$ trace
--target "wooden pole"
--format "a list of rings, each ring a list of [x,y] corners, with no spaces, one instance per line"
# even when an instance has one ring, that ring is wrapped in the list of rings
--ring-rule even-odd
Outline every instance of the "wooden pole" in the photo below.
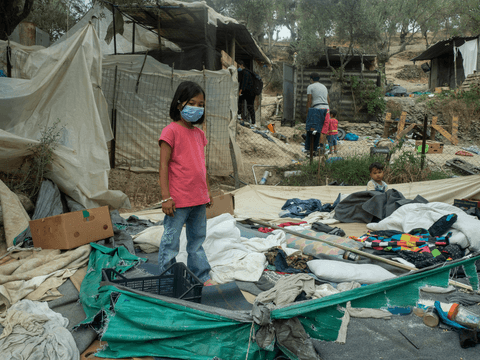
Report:
[[[457,52],[455,48],[455,40],[453,40],[454,58],[454,82],[455,80],[454,88],[458,87],[457,86]]]
[[[136,29],[135,22],[132,22],[132,28],[133,32],[132,39],[132,54],[136,53],[135,52],[135,31]]]
[[[115,16],[115,7],[113,3],[112,5],[113,23],[113,31],[114,49],[114,53],[116,56],[117,52],[116,33]]]
[[[315,136],[312,131],[310,134],[310,165],[311,165],[313,161],[314,141]]]
[[[421,167],[422,171],[424,169],[425,161],[426,147],[427,133],[428,119],[428,115],[426,114],[425,113],[424,118],[422,137],[422,143],[421,162]]]

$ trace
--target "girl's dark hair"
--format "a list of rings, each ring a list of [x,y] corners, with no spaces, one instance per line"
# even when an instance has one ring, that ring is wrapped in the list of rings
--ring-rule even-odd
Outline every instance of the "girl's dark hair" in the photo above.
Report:
[[[333,118],[335,118],[337,114],[337,111],[332,109],[330,111],[330,116]]]
[[[378,162],[376,162],[372,163],[369,167],[369,169],[370,173],[371,173],[373,169],[382,170],[384,169],[384,165]]]
[[[202,93],[205,99],[205,93],[203,89],[197,83],[190,81],[185,81],[180,83],[176,91],[171,103],[170,110],[170,116],[173,121],[179,121],[181,118],[180,111],[177,106],[186,102],[186,105],[194,97]],[[203,123],[205,118],[205,112],[202,117],[196,122],[191,124],[198,125]]]

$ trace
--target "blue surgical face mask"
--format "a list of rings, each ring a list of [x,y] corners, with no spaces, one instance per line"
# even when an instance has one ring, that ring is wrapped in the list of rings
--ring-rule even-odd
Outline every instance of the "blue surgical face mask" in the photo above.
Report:
[[[188,122],[194,123],[196,122],[203,116],[204,112],[204,108],[202,107],[194,107],[196,106],[185,105],[181,112],[181,115],[184,120]]]

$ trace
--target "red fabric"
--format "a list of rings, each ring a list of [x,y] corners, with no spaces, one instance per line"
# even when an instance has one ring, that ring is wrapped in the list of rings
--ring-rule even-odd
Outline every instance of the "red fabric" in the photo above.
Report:
[[[330,112],[328,111],[325,117],[325,121],[324,122],[321,133],[327,135],[329,131],[330,127],[330,123],[331,119],[330,116]]]
[[[280,224],[277,226],[282,227],[291,226],[303,224],[308,222],[304,221],[301,221],[303,222],[295,222],[297,223],[292,222],[288,222]],[[263,233],[268,233],[273,231],[275,229],[270,228],[266,228],[262,227],[257,230]]]
[[[206,181],[206,170],[204,149],[207,144],[207,140],[203,131],[195,127],[191,129],[186,128],[173,121],[163,129],[159,141],[165,141],[172,149],[171,158],[168,167],[168,175],[170,195],[175,202],[176,208],[182,208],[206,204],[210,201],[208,193],[208,189]]]
[[[330,121],[329,125],[330,125],[327,136],[328,135],[334,135],[338,134],[338,120],[334,118],[331,118]]]
[[[472,156],[474,155],[466,151],[460,150],[461,151],[457,151],[455,154],[455,155],[468,156]]]

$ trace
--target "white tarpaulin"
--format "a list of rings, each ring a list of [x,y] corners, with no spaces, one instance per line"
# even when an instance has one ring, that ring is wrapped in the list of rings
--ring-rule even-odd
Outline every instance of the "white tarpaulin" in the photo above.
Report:
[[[96,3],[85,16],[54,43],[58,44],[73,36],[91,22],[95,28],[99,41],[102,53],[104,55],[114,54],[114,42],[111,38],[109,42],[105,40],[109,26],[111,26],[113,18],[112,10],[97,3]],[[135,52],[144,52],[148,50],[158,48],[158,35],[138,25],[135,25]],[[133,30],[134,26],[133,22],[126,23],[127,19],[121,15],[123,18],[123,33],[116,35],[116,44],[117,54],[132,53]],[[162,45],[174,51],[181,51],[180,48],[168,40],[162,39]]]
[[[60,130],[60,144],[54,152],[54,157],[49,178],[57,184],[60,190],[88,208],[107,205],[117,208],[130,206],[127,196],[121,192],[108,190],[108,172],[110,168],[106,142],[112,138],[107,111],[107,105],[100,87],[101,82],[102,56],[97,35],[92,25],[88,25],[74,36],[55,46],[30,53],[22,70],[25,75],[25,79],[0,78],[0,169],[5,170],[15,170],[22,158],[31,153],[28,146],[38,144],[42,131],[52,128],[55,123],[59,122],[57,129]],[[5,41],[0,46],[5,46]]]
[[[278,219],[280,210],[288,199],[297,198],[304,200],[312,198],[320,200],[322,204],[327,203],[333,203],[337,198],[339,193],[344,194],[348,194],[366,190],[366,186],[328,186],[306,187],[282,187],[255,185],[257,186],[246,186],[234,192],[235,198],[235,216],[238,218],[253,218],[267,220],[271,220]],[[406,199],[414,199],[418,194],[431,202],[441,202],[453,205],[454,199],[480,198],[480,175],[469,176],[431,181],[409,183],[389,185],[389,189],[395,189],[402,193]]]
[[[460,50],[463,60],[463,64],[465,79],[469,75],[474,73],[477,69],[478,44],[478,38],[473,40],[467,41],[461,46],[456,48],[454,51]]]

